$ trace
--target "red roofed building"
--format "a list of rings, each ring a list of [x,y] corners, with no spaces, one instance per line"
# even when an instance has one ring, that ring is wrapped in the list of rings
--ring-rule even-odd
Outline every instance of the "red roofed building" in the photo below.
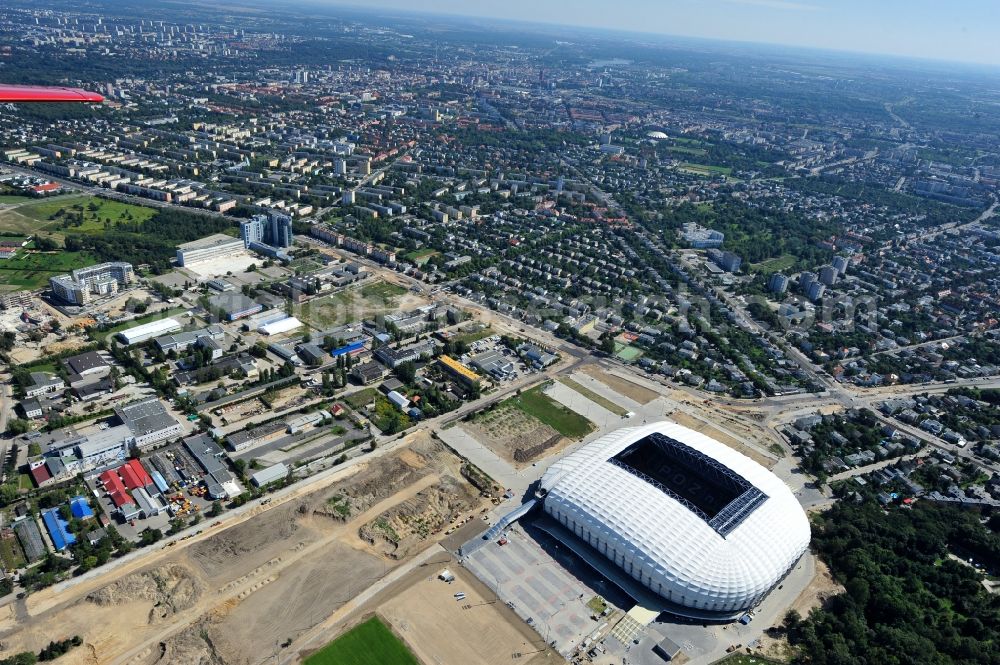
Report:
[[[109,494],[110,499],[116,508],[120,508],[124,505],[130,504],[135,505],[129,494],[122,489],[122,491],[116,491]]]
[[[132,503],[132,499],[127,493],[126,488],[118,474],[115,470],[108,470],[101,474],[99,478],[104,488],[108,493],[109,497],[117,509],[127,503]]]
[[[51,481],[52,477],[46,465],[44,463],[36,466],[30,469],[30,474],[37,487],[41,487]]]
[[[126,487],[130,490],[134,490],[142,487],[146,487],[153,484],[152,478],[151,478],[138,459],[134,459],[119,467],[118,471]]]
[[[43,184],[34,186],[30,189],[37,195],[43,195],[52,193],[57,191],[61,189],[61,185],[51,182]]]

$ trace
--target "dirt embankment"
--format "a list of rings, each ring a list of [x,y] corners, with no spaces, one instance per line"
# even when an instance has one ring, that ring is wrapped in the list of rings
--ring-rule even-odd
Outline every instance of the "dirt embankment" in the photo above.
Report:
[[[244,574],[261,565],[275,555],[275,543],[296,543],[306,535],[298,532],[303,528],[298,519],[300,504],[293,502],[273,509],[260,518],[245,522],[223,531],[215,536],[191,546],[189,550],[191,559],[200,566],[206,575],[213,580],[221,576],[232,577],[235,573]]]
[[[400,559],[410,554],[413,548],[438,533],[462,513],[467,512],[477,506],[478,496],[469,485],[450,476],[444,476],[439,483],[421,491],[411,498],[382,513],[362,526],[359,531],[360,537],[371,545],[375,546],[378,552],[395,559]]]
[[[479,415],[473,421],[462,423],[462,429],[491,450],[518,468],[522,468],[565,441],[563,437],[553,428],[514,406],[507,404],[487,411]]]
[[[170,564],[165,567],[130,575],[89,594],[85,599],[89,602],[102,607],[127,605],[137,601],[149,601],[154,603],[149,615],[149,624],[158,623],[179,612],[194,606],[204,591],[202,583],[194,577],[190,569],[180,564]]]
[[[431,462],[447,452],[438,441],[428,440],[418,443],[397,455],[379,459],[344,483],[336,485],[314,509],[316,514],[344,521],[367,510],[379,502],[403,488],[432,473]]]

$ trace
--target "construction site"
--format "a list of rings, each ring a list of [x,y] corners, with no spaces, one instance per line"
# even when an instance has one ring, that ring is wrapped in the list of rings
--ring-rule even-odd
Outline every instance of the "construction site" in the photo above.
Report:
[[[396,629],[417,638],[420,618],[414,609],[429,602],[419,585],[436,571],[431,559],[456,568],[450,555],[436,544],[456,524],[478,522],[490,502],[462,476],[462,461],[426,433],[417,433],[376,451],[363,462],[337,470],[233,516],[229,521],[206,525],[197,535],[90,575],[82,576],[8,605],[0,624],[0,638],[5,652],[37,651],[57,634],[82,634],[86,646],[63,656],[61,663],[132,663],[138,665],[193,663],[228,665],[296,660],[299,643],[309,648],[309,636],[318,635],[318,647],[328,640],[333,625],[356,616],[364,598],[383,581],[402,591],[386,609]],[[508,626],[493,639],[509,643],[509,654],[522,650],[532,632],[512,615]],[[433,620],[441,630],[452,622],[444,615]]]

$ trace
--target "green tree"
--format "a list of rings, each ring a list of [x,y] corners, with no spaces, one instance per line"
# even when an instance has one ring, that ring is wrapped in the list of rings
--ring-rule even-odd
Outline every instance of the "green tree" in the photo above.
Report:
[[[31,422],[21,418],[16,418],[8,421],[7,433],[14,437],[30,431],[31,427]]]

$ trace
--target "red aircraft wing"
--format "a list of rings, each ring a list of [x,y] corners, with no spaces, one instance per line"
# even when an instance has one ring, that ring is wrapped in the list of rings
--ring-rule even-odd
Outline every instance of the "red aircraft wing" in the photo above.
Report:
[[[6,85],[0,84],[0,103],[45,102],[74,102],[97,103],[103,102],[103,97],[98,94],[75,88],[61,87],[35,86]]]

